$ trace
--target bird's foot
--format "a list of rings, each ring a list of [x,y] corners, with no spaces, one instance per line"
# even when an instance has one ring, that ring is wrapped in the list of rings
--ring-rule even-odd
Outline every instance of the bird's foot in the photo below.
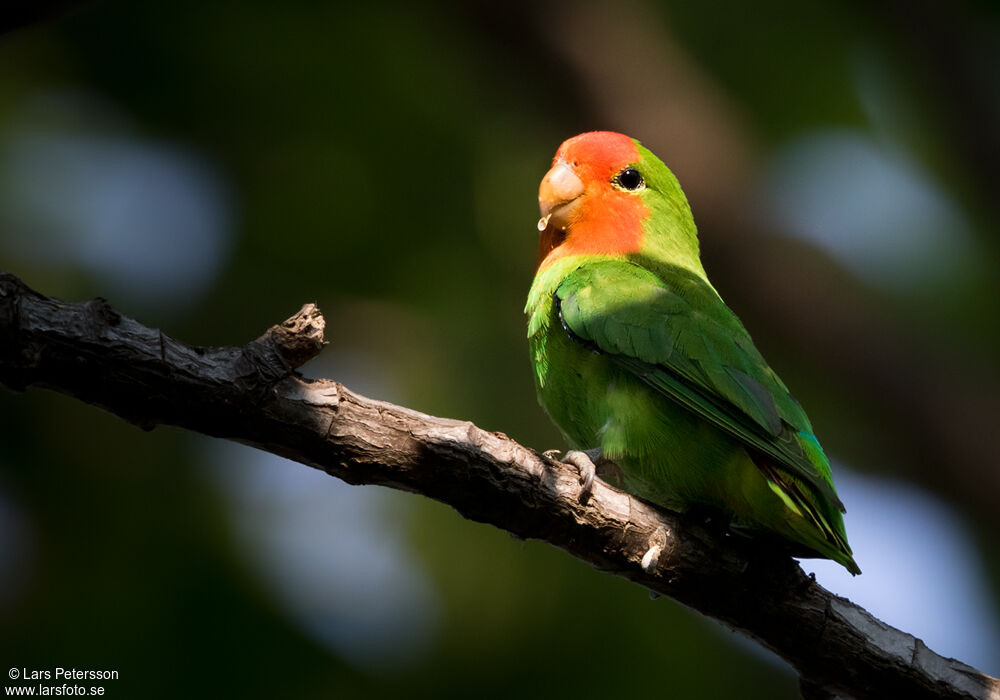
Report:
[[[594,482],[597,471],[595,460],[600,459],[600,449],[596,448],[588,451],[574,450],[567,451],[560,459],[560,450],[550,450],[543,453],[547,457],[576,467],[579,472],[579,482],[581,489],[578,498],[581,503],[586,503],[592,495]]]
[[[594,461],[599,455],[599,450],[593,450],[594,456],[585,451],[571,450],[564,455],[562,461],[577,467],[580,473],[579,482],[581,489],[578,498],[581,503],[586,503],[592,495],[593,489],[593,484],[596,477],[596,466]]]

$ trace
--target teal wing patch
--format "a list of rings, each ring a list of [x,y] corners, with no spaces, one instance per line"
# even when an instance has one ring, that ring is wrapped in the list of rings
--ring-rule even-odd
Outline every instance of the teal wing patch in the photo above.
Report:
[[[582,343],[606,355],[657,390],[746,444],[813,488],[827,502],[843,511],[843,507],[834,491],[829,466],[813,435],[811,426],[803,410],[761,356],[740,321],[705,281],[684,268],[657,266],[657,274],[642,266],[619,259],[586,263],[568,275],[554,293],[560,319],[567,331]]]

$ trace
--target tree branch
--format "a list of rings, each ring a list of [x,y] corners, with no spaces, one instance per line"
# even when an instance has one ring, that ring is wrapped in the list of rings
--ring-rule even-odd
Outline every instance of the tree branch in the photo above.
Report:
[[[738,538],[717,538],[677,515],[657,509],[598,480],[589,499],[581,504],[577,470],[544,457],[499,433],[487,432],[468,422],[438,418],[358,395],[333,380],[305,380],[294,369],[321,351],[325,321],[315,305],[306,305],[294,316],[243,347],[205,348],[187,346],[116,312],[102,299],[72,305],[40,295],[11,274],[0,272],[0,383],[19,391],[33,385],[49,388],[101,407],[147,430],[164,423],[234,440],[313,466],[352,484],[376,484],[423,494],[452,506],[466,518],[495,525],[518,536],[548,541],[594,566],[671,597],[751,637],[790,662],[802,675],[804,691],[811,697],[1000,699],[1000,682],[960,662],[937,655],[916,638],[880,622],[863,609],[823,589],[790,559]]]

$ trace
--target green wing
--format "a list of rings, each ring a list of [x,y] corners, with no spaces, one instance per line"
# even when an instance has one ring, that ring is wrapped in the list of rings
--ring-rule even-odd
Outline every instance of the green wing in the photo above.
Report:
[[[815,520],[810,499],[799,492],[798,479],[810,485],[826,504],[844,510],[834,490],[829,466],[803,410],[761,356],[742,324],[706,281],[684,268],[658,265],[656,274],[643,266],[622,260],[606,260],[586,263],[569,274],[556,289],[555,300],[563,326],[579,341],[604,354],[645,381],[649,385],[744,443],[765,475],[801,507]],[[787,475],[776,472],[770,464],[778,465]],[[816,522],[822,531],[830,531],[822,522]]]

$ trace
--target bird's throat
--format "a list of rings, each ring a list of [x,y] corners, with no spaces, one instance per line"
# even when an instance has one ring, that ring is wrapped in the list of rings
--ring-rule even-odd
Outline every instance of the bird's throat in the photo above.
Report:
[[[539,269],[544,269],[561,258],[573,255],[623,255],[640,252],[643,236],[642,222],[648,217],[648,209],[638,198],[616,193],[597,202],[590,198],[581,203],[579,214],[569,226],[563,229],[555,225],[555,221],[549,221],[539,236],[538,263]]]
[[[548,222],[548,225],[540,232],[537,264],[541,267],[549,255],[565,241],[567,233],[565,230],[560,229]]]

